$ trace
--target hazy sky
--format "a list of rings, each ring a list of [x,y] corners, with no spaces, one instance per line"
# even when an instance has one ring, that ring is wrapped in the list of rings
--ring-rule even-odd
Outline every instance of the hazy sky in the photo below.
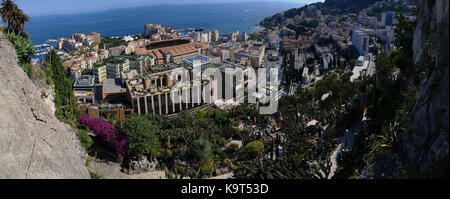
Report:
[[[60,14],[67,14],[80,13],[119,8],[132,7],[144,5],[161,4],[178,4],[201,3],[224,2],[238,2],[261,1],[280,1],[296,3],[309,3],[318,2],[324,0],[125,0],[58,0],[14,0],[24,12],[31,16],[47,15]]]

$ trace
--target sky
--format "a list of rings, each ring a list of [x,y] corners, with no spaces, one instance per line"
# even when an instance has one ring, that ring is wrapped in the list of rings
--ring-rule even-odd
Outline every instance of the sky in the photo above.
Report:
[[[119,8],[135,7],[140,6],[146,5],[165,4],[179,4],[200,3],[237,2],[262,1],[278,1],[276,0],[13,0],[18,4],[19,8],[29,15],[32,16],[53,15],[82,13],[107,10]],[[324,0],[277,0],[280,1],[295,3],[305,3],[307,4],[322,1]]]

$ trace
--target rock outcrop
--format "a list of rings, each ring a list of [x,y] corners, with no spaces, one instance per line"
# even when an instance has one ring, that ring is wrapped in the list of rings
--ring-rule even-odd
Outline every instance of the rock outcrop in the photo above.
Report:
[[[17,57],[14,48],[0,31],[0,149],[0,179],[32,179],[89,178],[89,174],[87,169],[84,164],[84,153],[78,142],[76,135],[73,131],[70,126],[61,122],[55,117],[51,107],[41,98],[42,92],[27,76],[17,64]]]
[[[152,172],[155,172],[158,164],[158,162],[155,158],[151,163],[146,156],[139,156],[133,158],[127,163],[126,164],[122,171],[127,174],[130,175],[134,175]]]
[[[359,178],[443,178],[448,177],[449,159],[449,76],[448,72],[449,66],[449,39],[448,35],[449,23],[449,0],[420,0],[419,5],[416,30],[414,34],[413,47],[414,54],[413,61],[414,66],[417,73],[426,71],[424,51],[430,50],[432,63],[426,77],[418,88],[415,99],[415,105],[413,111],[413,123],[410,127],[411,131],[410,135],[402,136],[401,150],[397,153],[389,160],[385,159],[379,160],[368,166],[364,170]],[[406,169],[405,174],[400,170]],[[427,46],[430,41],[431,38],[431,45]]]
[[[423,82],[418,91],[416,97],[416,103],[414,111],[414,124],[412,128],[412,135],[405,152],[409,155],[408,159],[415,165],[420,165],[416,175],[427,175],[426,173],[437,166],[436,164],[446,158],[448,169],[449,131],[449,75],[448,71],[449,67],[449,38],[448,34],[449,24],[449,0],[420,0],[419,5],[418,22],[414,37],[413,47],[414,51],[414,63],[417,71],[421,71],[424,67],[424,59],[422,55],[426,45],[425,45],[431,34],[435,32],[430,46],[431,54],[431,58],[434,62],[432,69],[428,76]]]

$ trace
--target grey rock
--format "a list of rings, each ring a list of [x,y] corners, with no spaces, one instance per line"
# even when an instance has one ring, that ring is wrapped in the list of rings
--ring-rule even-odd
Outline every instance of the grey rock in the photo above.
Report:
[[[420,6],[417,26],[414,39],[414,62],[417,70],[422,69],[423,63],[422,53],[425,42],[429,35],[428,29],[436,28],[436,33],[430,47],[432,56],[435,61],[434,69],[430,76],[424,80],[417,93],[414,120],[414,124],[412,128],[412,137],[406,145],[406,154],[408,154],[408,159],[415,165],[421,165],[419,173],[424,173],[435,162],[439,159],[445,157],[448,153],[449,103],[449,76],[448,72],[449,66],[449,39],[448,35],[449,23],[449,14],[448,10],[449,4],[449,0],[436,0],[434,6],[429,8],[427,0],[420,0]]]
[[[0,31],[0,134],[0,179],[34,179],[89,178],[89,174],[87,169],[84,165],[85,153],[80,146],[77,138],[70,126],[61,122],[55,117],[51,107],[41,98],[42,92],[27,76],[18,65],[16,53],[14,48]]]
[[[129,166],[129,168],[125,168],[123,169],[124,173],[128,174],[129,175],[134,175],[151,172],[155,172],[158,164],[158,162],[156,159],[151,162],[149,161],[147,157],[143,155],[140,155],[137,157],[132,158],[128,164]]]
[[[226,167],[224,168],[219,168],[215,169],[215,175],[218,176],[226,174],[230,172],[230,169]]]
[[[442,160],[446,158],[448,165],[449,137],[449,76],[448,72],[449,66],[449,39],[448,35],[449,23],[449,0],[436,0],[434,1],[420,0],[417,19],[417,26],[414,34],[413,49],[414,53],[413,62],[416,71],[424,71],[425,67],[423,53],[425,49],[426,43],[430,35],[430,30],[435,28],[436,32],[433,39],[430,47],[432,59],[435,61],[432,72],[424,80],[421,84],[416,94],[413,120],[413,125],[410,127],[411,131],[411,135],[402,135],[401,152],[398,153],[393,160],[379,160],[365,168],[359,178],[380,178],[403,177],[413,177],[411,178],[427,177],[428,171],[432,170]],[[400,167],[409,169],[405,176],[401,176],[399,169]],[[402,160],[401,167],[398,160]]]

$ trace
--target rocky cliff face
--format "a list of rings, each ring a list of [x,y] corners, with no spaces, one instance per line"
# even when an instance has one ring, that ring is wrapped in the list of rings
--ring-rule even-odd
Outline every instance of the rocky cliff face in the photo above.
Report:
[[[448,0],[420,0],[417,21],[417,26],[414,35],[413,47],[414,53],[413,61],[415,69],[417,73],[425,71],[427,62],[423,52],[430,49],[432,62],[426,77],[420,85],[415,98],[415,105],[413,111],[413,124],[409,127],[411,130],[411,135],[402,136],[401,151],[393,155],[395,160],[380,160],[368,166],[359,178],[439,178],[448,177],[449,159],[448,153],[449,149],[449,78],[448,70],[449,68],[449,40],[448,33],[449,25]],[[406,168],[406,173],[400,171]],[[431,41],[431,45],[427,46]]]
[[[419,5],[418,22],[414,37],[414,41],[413,45],[414,51],[414,63],[417,71],[423,70],[424,66],[424,58],[422,55],[426,45],[427,39],[432,38],[430,49],[431,51],[431,57],[434,62],[431,72],[423,82],[418,91],[416,97],[414,124],[412,128],[412,136],[406,147],[406,153],[412,164],[420,166],[416,174],[420,175],[424,174],[438,166],[439,162],[444,162],[446,158],[448,169],[449,132],[449,76],[448,72],[449,66],[449,38],[448,34],[449,24],[449,14],[448,10],[449,4],[449,0],[420,0]],[[429,36],[435,31],[434,36]]]
[[[0,179],[5,178],[26,178],[30,179],[67,178],[89,178],[89,174],[84,164],[84,155],[79,145],[75,134],[68,125],[60,122],[54,115],[50,107],[41,96],[41,92],[26,75],[17,64],[17,57],[14,48],[0,31],[0,148]]]

